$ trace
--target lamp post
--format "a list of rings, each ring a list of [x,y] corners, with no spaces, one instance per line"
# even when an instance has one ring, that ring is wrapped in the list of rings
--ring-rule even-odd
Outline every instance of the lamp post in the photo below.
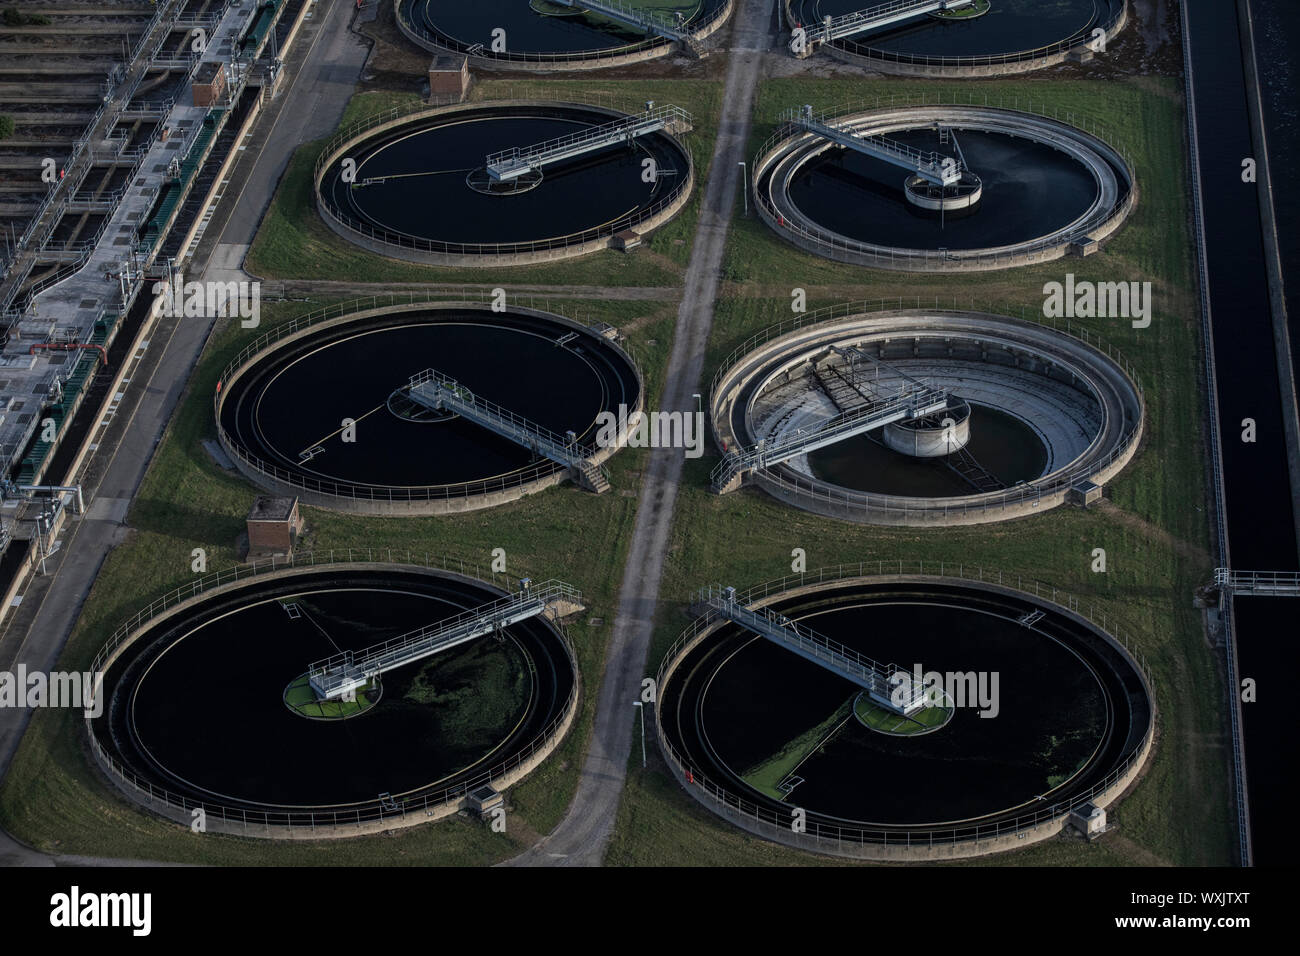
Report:
[[[742,190],[742,194],[744,202],[744,214],[747,218],[748,213],[747,198],[748,198],[747,177],[747,169],[745,161],[739,161],[737,165],[741,168]]]
[[[632,704],[640,709],[641,719],[641,744],[643,760],[643,770],[646,766],[645,732],[644,711],[644,706],[642,701],[634,701]]]

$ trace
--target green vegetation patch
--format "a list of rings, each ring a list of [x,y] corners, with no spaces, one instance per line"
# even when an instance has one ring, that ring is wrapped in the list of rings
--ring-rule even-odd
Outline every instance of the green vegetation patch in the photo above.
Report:
[[[844,724],[851,714],[852,698],[843,703],[826,719],[781,747],[777,753],[741,774],[741,779],[752,787],[775,799],[783,800],[788,794],[778,786],[785,781],[799,765],[829,741]]]
[[[358,716],[370,710],[379,701],[383,691],[376,678],[369,686],[358,691],[353,700],[339,699],[321,700],[309,684],[309,675],[304,674],[292,682],[285,690],[283,700],[290,710],[306,718],[324,720],[345,719]]]

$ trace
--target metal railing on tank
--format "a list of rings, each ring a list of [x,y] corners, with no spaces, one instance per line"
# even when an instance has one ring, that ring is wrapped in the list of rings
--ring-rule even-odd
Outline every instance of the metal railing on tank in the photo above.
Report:
[[[1122,0],[1111,15],[1101,23],[1095,20],[1062,40],[1027,50],[995,54],[964,56],[936,56],[902,53],[868,46],[848,38],[834,42],[847,44],[844,48],[848,53],[866,58],[929,67],[974,67],[1008,65],[1048,60],[1065,55],[1077,48],[1085,45],[1095,37],[1094,31],[1100,29],[1109,37],[1124,17],[1127,0]],[[793,20],[789,0],[787,0],[787,17]]]
[[[538,52],[490,51],[480,43],[466,43],[412,21],[407,12],[408,0],[394,0],[395,20],[401,32],[418,45],[430,45],[476,57],[509,62],[530,63],[574,63],[586,60],[596,61],[617,59],[658,47],[667,47],[674,41],[661,37],[648,38],[619,46],[577,51],[565,51],[550,53]],[[713,11],[687,18],[686,24],[694,38],[710,31],[732,12],[734,0],[727,1]]]
[[[212,803],[168,790],[141,776],[105,750],[92,725],[93,718],[85,718],[91,750],[98,762],[117,782],[148,801],[185,813],[202,810],[210,827],[214,820],[247,828],[287,828],[311,831],[355,827],[422,814],[427,816],[461,802],[469,792],[502,777],[550,747],[557,732],[571,719],[579,701],[580,682],[575,679],[557,715],[523,749],[463,782],[429,792],[367,801],[329,809],[269,811]],[[495,580],[498,573],[462,559],[403,549],[342,548],[298,554],[287,558],[243,565],[209,575],[164,594],[117,628],[92,661],[90,672],[99,675],[116,650],[159,614],[215,588],[300,566],[327,568],[359,563],[372,564],[378,568],[411,566],[451,572],[489,582]],[[559,620],[551,623],[561,639],[569,665],[577,673],[576,653],[568,633]],[[97,684],[95,694],[104,692]]]
[[[683,193],[692,186],[694,179],[694,160],[689,149],[679,144],[688,166],[687,174],[676,177],[672,186],[656,201],[596,227],[546,239],[499,243],[463,243],[430,239],[376,226],[355,217],[334,200],[331,193],[322,188],[324,174],[344,145],[369,130],[405,118],[415,119],[422,115],[437,116],[444,107],[418,103],[406,108],[398,107],[372,115],[336,134],[322,149],[314,166],[313,181],[319,209],[330,217],[339,228],[369,241],[403,250],[446,255],[460,255],[480,257],[529,255],[551,251],[562,252],[584,244],[605,241],[618,232],[634,228],[657,218],[683,200]],[[510,105],[510,101],[487,101],[469,104],[470,108],[490,108]],[[619,109],[595,103],[591,104],[545,104],[589,108]],[[633,115],[645,111],[642,104],[622,111]]]
[[[793,831],[790,814],[746,799],[703,773],[669,741],[656,712],[655,733],[666,761],[681,785],[722,817],[734,816],[772,831],[774,837],[815,852],[829,843],[843,851],[845,847],[926,847],[971,843],[1016,834],[1063,818],[1112,788],[1133,771],[1154,739],[1157,715],[1153,680],[1145,657],[1114,626],[1114,619],[1094,603],[1088,603],[1060,589],[1025,576],[961,563],[883,560],[828,567],[767,582],[735,595],[735,600],[748,606],[798,587],[888,575],[951,578],[1010,588],[1073,613],[1095,627],[1117,648],[1121,648],[1143,679],[1151,709],[1151,718],[1143,738],[1120,764],[1085,792],[1010,819],[949,828],[832,826],[807,818],[804,832]],[[715,609],[710,609],[692,622],[664,655],[655,675],[660,695],[685,648],[723,618]]]
[[[359,312],[424,304],[440,307],[454,307],[458,305],[493,305],[495,301],[490,290],[464,290],[443,294],[392,293],[359,298],[331,305],[275,325],[248,344],[225,366],[219,378],[219,387],[213,398],[213,409],[219,443],[228,454],[262,476],[298,490],[344,499],[389,502],[417,502],[471,498],[515,489],[563,472],[562,466],[549,460],[540,461],[503,476],[448,485],[397,487],[311,479],[301,472],[264,459],[247,451],[233,439],[222,423],[221,411],[228,384],[254,356],[276,342],[321,324]],[[549,298],[515,295],[512,299],[512,307],[548,313],[580,326],[608,341],[602,333],[609,327],[600,322],[586,322],[552,313]],[[616,343],[610,342],[629,362],[639,383],[643,381],[640,365],[631,354]],[[597,469],[609,480],[609,470],[602,465]]]
[[[1119,349],[1088,329],[1070,321],[1028,316],[1022,306],[1019,319],[1075,339],[1105,355],[1123,372],[1138,398],[1137,415],[1108,455],[1006,489],[949,500],[943,507],[942,517],[969,515],[1001,510],[1062,492],[1073,485],[1107,469],[1134,450],[1141,436],[1146,407],[1145,397],[1137,369]],[[1008,314],[1003,306],[973,303],[961,310],[956,301],[941,304],[936,296],[933,309],[918,296],[911,303],[902,298],[845,303],[787,317],[748,337],[721,361],[710,382],[710,399],[715,402],[721,380],[751,352],[776,338],[835,319],[902,311],[908,309],[941,315],[975,312],[998,315]],[[935,517],[938,499],[921,499],[854,491],[803,477],[788,468],[763,470],[762,481],[822,504],[862,515]],[[724,474],[729,457],[714,468],[715,475]]]
[[[1136,165],[1128,152],[1114,144],[1101,124],[1068,110],[1049,109],[1040,101],[1036,110],[1032,98],[1027,97],[1022,105],[1019,95],[991,98],[986,94],[952,92],[933,95],[893,94],[841,105],[817,114],[820,122],[829,123],[847,116],[897,108],[948,107],[988,108],[1023,113],[1082,131],[1119,157],[1129,180],[1122,196],[1107,209],[1096,211],[1065,234],[993,249],[959,250],[896,249],[850,238],[825,230],[813,229],[785,218],[761,184],[769,167],[780,158],[796,136],[810,135],[796,123],[787,122],[787,110],[777,117],[777,130],[759,147],[754,156],[749,190],[761,218],[778,233],[790,233],[832,258],[854,257],[849,261],[906,271],[948,267],[959,263],[990,267],[1017,265],[1058,257],[1047,255],[1098,230],[1108,229],[1129,214],[1137,201]]]

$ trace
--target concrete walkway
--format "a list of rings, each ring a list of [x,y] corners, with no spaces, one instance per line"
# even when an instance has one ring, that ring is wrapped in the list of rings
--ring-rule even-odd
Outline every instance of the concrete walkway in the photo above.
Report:
[[[595,718],[593,734],[573,802],[557,830],[507,865],[600,866],[614,825],[625,778],[642,678],[651,638],[676,497],[684,460],[682,450],[661,450],[653,453],[641,491]],[[754,98],[773,21],[771,0],[738,0],[718,134],[678,316],[666,378],[662,410],[694,412],[718,288],[727,233],[740,186],[738,163],[745,160]]]
[[[260,152],[220,237],[225,247],[247,248],[294,147],[337,126],[365,58],[365,46],[347,29],[353,8],[349,0],[320,0],[313,34],[301,37],[306,53],[289,93],[284,95],[266,133],[268,147]],[[27,591],[40,604],[24,633],[11,627],[0,643],[0,669],[13,670],[22,661],[30,671],[52,669],[68,638],[103,561],[124,533],[117,520],[98,520],[91,514],[76,522],[65,536],[57,571]],[[160,350],[154,368],[145,381],[135,378],[131,387],[151,400],[139,403],[118,443],[103,450],[111,456],[94,496],[125,500],[133,498],[210,332],[211,321],[187,319],[162,326],[152,335],[150,349]],[[4,708],[0,710],[0,780],[4,776],[29,720],[26,708]],[[61,863],[116,865],[121,861],[45,856],[10,842],[0,843],[0,864],[11,858],[29,865],[51,860]]]

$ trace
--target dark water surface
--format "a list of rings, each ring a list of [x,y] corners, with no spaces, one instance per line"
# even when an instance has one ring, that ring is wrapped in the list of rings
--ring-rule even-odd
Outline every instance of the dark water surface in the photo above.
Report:
[[[534,461],[529,450],[461,418],[419,422],[396,416],[387,405],[388,397],[414,375],[432,366],[482,396],[560,435],[571,429],[586,443],[595,439],[597,413],[635,402],[638,389],[633,371],[619,355],[589,335],[560,346],[555,343],[572,329],[524,316],[449,313],[435,317],[406,314],[366,324],[353,331],[335,331],[270,356],[232,387],[223,410],[223,425],[248,451],[308,478],[385,487],[437,486],[508,476]],[[355,441],[347,441],[339,426],[345,417],[356,420]],[[324,450],[302,463],[298,453],[315,446]]]
[[[957,135],[968,165],[983,181],[983,195],[977,210],[966,216],[941,218],[907,203],[902,188],[907,171],[884,161],[847,149],[833,148],[804,166],[790,184],[792,203],[820,226],[853,239],[894,247],[926,249],[966,249],[992,247],[1033,240],[1066,225],[1085,213],[1097,196],[1098,187],[1089,170],[1053,147],[1006,135],[959,129]],[[888,135],[921,149],[951,152],[951,148],[940,145],[935,130],[908,130]]]
[[[515,147],[522,148],[581,131],[608,121],[611,117],[574,111],[559,115],[485,110],[469,119],[445,118],[416,131],[396,130],[366,142],[358,151],[355,183],[343,182],[340,163],[330,170],[321,188],[330,202],[352,220],[378,230],[439,243],[511,243],[555,239],[624,220],[664,198],[684,183],[687,167],[685,156],[667,137],[657,134],[638,138],[632,147],[621,143],[567,162],[546,166],[542,183],[532,190],[512,195],[488,195],[470,188],[465,179],[471,171],[483,168],[488,154]],[[643,160],[652,159],[663,174],[648,184],[643,178]]]
[[[839,41],[846,49],[873,48],[891,53],[938,57],[967,57],[994,56],[1035,49],[1089,34],[1092,28],[1110,19],[1110,11],[1120,0],[993,0],[988,14],[965,21],[945,21],[927,16]],[[818,22],[825,16],[839,16],[875,5],[854,0],[794,0],[792,8],[798,20],[805,23]]]
[[[840,486],[866,492],[914,497],[943,497],[976,493],[975,489],[941,459],[912,457],[887,448],[880,441],[881,430],[851,438],[811,453],[807,456],[814,476]],[[1047,451],[1037,433],[1020,419],[1001,411],[971,403],[971,439],[966,447],[977,460],[1008,487],[1021,480],[1029,481],[1041,476],[1047,463]]]
[[[315,661],[345,650],[357,650],[446,618],[492,598],[472,585],[423,577],[408,583],[391,573],[366,585],[279,587],[273,595],[248,594],[231,599],[214,599],[129,663],[109,673],[110,711],[117,740],[133,740],[135,759],[170,789],[207,795],[207,799],[261,806],[325,806],[374,800],[380,793],[400,795],[487,768],[526,744],[556,713],[572,683],[562,646],[536,621],[512,626],[504,643],[485,637],[382,675],[383,697],[369,711],[350,719],[322,721],[305,718],[283,704],[283,690]],[[298,605],[293,618],[283,605]]]

